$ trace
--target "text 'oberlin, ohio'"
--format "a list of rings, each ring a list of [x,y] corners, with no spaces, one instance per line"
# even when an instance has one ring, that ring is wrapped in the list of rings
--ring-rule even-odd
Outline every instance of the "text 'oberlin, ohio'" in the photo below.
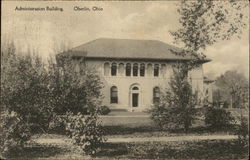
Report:
[[[103,8],[102,7],[92,6],[94,7],[89,7],[83,6],[85,7],[74,6],[73,10],[74,8],[74,11],[103,11]]]

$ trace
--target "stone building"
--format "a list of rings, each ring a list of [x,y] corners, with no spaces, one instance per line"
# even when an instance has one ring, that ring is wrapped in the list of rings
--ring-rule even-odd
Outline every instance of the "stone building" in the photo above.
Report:
[[[130,111],[140,111],[147,110],[153,103],[159,99],[160,90],[167,89],[172,73],[173,73],[172,68],[176,62],[189,61],[194,58],[190,55],[182,56],[172,53],[180,51],[180,49],[174,46],[155,40],[144,40],[122,39],[113,39],[101,38],[89,42],[74,48],[67,52],[61,55],[71,57],[78,68],[82,65],[85,65],[89,67],[94,67],[98,72],[104,84],[103,92],[104,96],[103,104],[113,109],[124,109]],[[190,81],[192,85],[193,91],[198,93],[199,97],[202,97],[203,91],[203,73],[202,64],[208,62],[209,62],[208,58],[200,61],[198,66],[188,73]]]

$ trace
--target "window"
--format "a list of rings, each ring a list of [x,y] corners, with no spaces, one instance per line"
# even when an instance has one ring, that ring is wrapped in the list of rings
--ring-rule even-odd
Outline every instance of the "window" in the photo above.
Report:
[[[123,76],[124,74],[124,64],[122,63],[120,63],[118,67],[118,71],[119,75]]]
[[[133,66],[133,76],[138,76],[138,64],[136,62]]]
[[[166,65],[165,64],[161,64],[161,74],[163,78],[166,74]]]
[[[111,70],[111,76],[116,76],[117,74],[117,67],[116,63],[112,63]]]
[[[104,74],[105,76],[109,76],[109,71],[110,67],[108,62],[107,61],[104,65]]]
[[[158,77],[159,75],[159,66],[160,65],[156,64],[154,66],[154,77]]]
[[[140,89],[136,86],[131,89],[133,90],[138,90]]]
[[[145,66],[146,65],[142,64],[140,66],[140,76],[144,77],[145,75]]]
[[[153,70],[152,64],[148,64],[147,67],[147,74],[150,78],[151,76],[152,78]]]
[[[126,76],[131,76],[131,65],[132,64],[128,63],[126,65]]]
[[[116,86],[112,86],[110,90],[110,103],[118,103],[118,90]]]
[[[153,90],[153,103],[159,103],[160,99],[160,91],[159,87],[155,87]]]

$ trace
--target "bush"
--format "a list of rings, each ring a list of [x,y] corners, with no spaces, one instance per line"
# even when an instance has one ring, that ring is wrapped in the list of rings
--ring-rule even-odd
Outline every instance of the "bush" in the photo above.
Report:
[[[217,129],[221,128],[226,127],[231,124],[231,121],[232,123],[234,119],[230,112],[229,112],[222,108],[212,107],[210,106],[205,109],[205,124],[208,125],[213,128]]]
[[[101,125],[98,123],[96,114],[87,115],[83,115],[79,112],[76,116],[72,113],[67,113],[66,124],[66,129],[69,133],[69,137],[72,138],[74,144],[78,145],[85,154],[90,155],[94,155],[104,140],[103,135],[103,131]]]
[[[238,135],[238,141],[239,145],[244,147],[244,146],[248,145],[249,135],[249,128],[248,121],[245,117],[241,116],[240,119],[240,123],[236,130],[236,134]]]
[[[9,153],[18,153],[22,148],[26,141],[27,141],[30,139],[31,135],[29,127],[17,113],[13,112],[4,111],[1,113],[0,122],[0,131],[1,129],[0,136],[1,140],[0,145],[1,157],[7,157],[11,154]]]
[[[158,124],[161,129],[170,129],[182,127],[187,131],[192,124],[196,117],[197,111],[195,107],[196,103],[196,96],[192,93],[192,89],[191,86],[187,80],[187,75],[184,69],[186,67],[180,66],[179,70],[174,70],[174,74],[170,82],[169,81],[170,90],[168,89],[166,93],[161,93],[160,97],[160,101],[152,106],[151,113],[151,117],[156,124]]]
[[[100,111],[99,111],[101,115],[106,115],[110,113],[112,111],[108,108],[110,107],[105,106],[101,106],[100,109]]]

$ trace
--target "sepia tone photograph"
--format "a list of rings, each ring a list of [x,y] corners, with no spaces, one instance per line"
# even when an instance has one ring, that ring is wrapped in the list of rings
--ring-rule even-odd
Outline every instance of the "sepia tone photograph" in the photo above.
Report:
[[[0,159],[11,159],[15,160],[24,159],[62,160],[109,159],[133,160],[142,159],[175,159],[179,160],[188,159],[249,159],[249,10],[250,6],[248,0],[177,0],[155,1],[85,1],[63,0],[47,1],[1,0],[1,71],[0,136]]]

